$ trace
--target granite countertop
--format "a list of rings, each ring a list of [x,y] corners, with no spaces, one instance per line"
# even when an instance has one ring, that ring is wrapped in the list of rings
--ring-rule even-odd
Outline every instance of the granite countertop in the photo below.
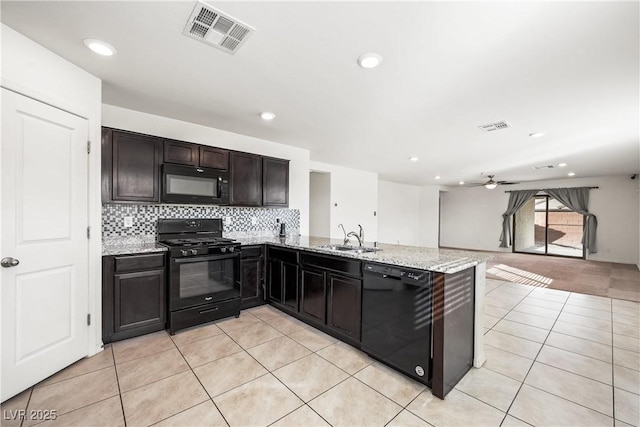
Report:
[[[485,262],[491,258],[491,254],[480,252],[385,244],[379,244],[380,251],[360,254],[346,251],[338,251],[323,247],[329,245],[343,245],[342,240],[317,237],[290,235],[285,238],[269,235],[256,236],[237,234],[224,235],[233,238],[244,246],[267,244],[295,249],[302,249],[307,251],[399,266],[445,273],[455,273]],[[135,237],[103,238],[103,256],[112,255],[149,253],[168,251],[165,246],[157,244],[154,236],[141,236]],[[365,242],[364,246],[372,247],[373,243]]]
[[[233,237],[243,245],[268,244],[296,249],[300,249],[325,254],[335,255],[367,261],[445,273],[453,273],[461,271],[487,261],[492,255],[482,252],[443,249],[387,244],[378,244],[380,251],[361,254],[334,250],[322,247],[328,245],[342,245],[343,241],[339,239],[334,239],[304,236],[288,236],[283,239],[278,237],[266,236],[257,237],[253,236],[250,237]],[[372,247],[374,243],[366,242],[363,246]]]
[[[136,237],[117,237],[103,238],[102,245],[102,255],[105,256],[114,255],[133,254],[150,253],[167,251],[167,247],[156,243],[156,236],[138,236]]]

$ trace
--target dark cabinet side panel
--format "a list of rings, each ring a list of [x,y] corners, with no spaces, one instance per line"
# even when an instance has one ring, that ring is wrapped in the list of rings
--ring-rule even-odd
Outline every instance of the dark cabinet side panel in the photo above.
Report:
[[[325,324],[326,318],[326,273],[321,270],[303,267],[301,270],[300,295],[300,313],[322,324]]]
[[[112,140],[113,153],[112,162],[112,201],[121,201],[159,202],[160,186],[159,168],[160,164],[160,151],[162,144],[162,140],[154,137],[117,131],[112,131]]]
[[[163,158],[165,163],[172,163],[193,166],[198,166],[199,162],[199,146],[195,144],[179,141],[165,139],[163,147]]]
[[[230,157],[230,204],[240,206],[262,206],[262,158],[259,156],[245,153],[231,152]]]
[[[327,312],[327,322],[328,326],[356,341],[360,341],[361,321],[361,308],[362,280],[333,274],[329,274],[329,294]]]
[[[280,159],[269,158],[265,157],[263,160],[263,206],[288,207],[289,203],[288,199],[289,191],[289,161]]]
[[[269,300],[278,303],[282,303],[282,287],[283,283],[282,266],[282,262],[273,260],[269,260],[267,268],[268,276],[268,294]]]
[[[293,264],[284,263],[282,264],[283,280],[284,278],[283,289],[284,293],[283,304],[296,312],[298,311],[298,266]]]
[[[262,304],[264,301],[264,295],[262,273],[263,258],[259,257],[260,258],[253,258],[241,259],[240,264],[240,277],[242,289],[242,301],[241,308],[243,309]]]
[[[202,167],[213,168],[223,170],[229,170],[229,152],[230,151],[213,147],[203,146],[199,146],[200,154],[200,161],[199,165]]]

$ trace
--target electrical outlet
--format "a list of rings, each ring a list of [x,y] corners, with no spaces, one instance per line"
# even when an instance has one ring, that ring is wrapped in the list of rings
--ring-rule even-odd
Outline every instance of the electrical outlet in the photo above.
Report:
[[[257,223],[257,217],[253,216],[252,215],[251,221],[251,225],[255,226]]]
[[[225,218],[225,226],[231,226],[232,222],[232,217],[228,216],[226,217]]]
[[[133,227],[133,217],[131,216],[128,216],[124,217],[124,227],[131,228],[129,227]]]

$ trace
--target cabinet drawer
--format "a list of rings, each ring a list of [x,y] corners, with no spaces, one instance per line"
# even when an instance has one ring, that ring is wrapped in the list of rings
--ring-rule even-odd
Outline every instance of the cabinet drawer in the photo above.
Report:
[[[242,247],[241,250],[241,258],[257,258],[262,256],[263,252],[263,247],[261,246],[248,246],[246,247]]]
[[[164,253],[155,253],[153,254],[126,256],[121,256],[115,257],[115,272],[121,272],[143,270],[159,268],[163,268],[165,256]]]
[[[340,257],[335,257],[318,255],[302,252],[300,256],[300,263],[303,265],[310,265],[329,270],[344,273],[353,276],[361,277],[361,262],[359,261],[349,259]]]
[[[274,260],[281,261],[292,264],[298,264],[298,252],[296,251],[282,249],[270,248],[268,250],[268,255],[269,259]]]
[[[224,301],[171,312],[169,313],[171,329],[170,334],[178,330],[232,316],[238,316],[240,313],[240,299],[233,299],[235,300]]]

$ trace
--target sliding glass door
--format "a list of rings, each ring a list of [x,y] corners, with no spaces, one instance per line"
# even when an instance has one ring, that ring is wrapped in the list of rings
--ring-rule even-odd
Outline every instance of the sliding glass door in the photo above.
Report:
[[[584,216],[570,210],[551,197],[546,195],[534,197],[517,211],[514,217],[513,244],[514,252],[584,258],[584,252],[582,242]]]

